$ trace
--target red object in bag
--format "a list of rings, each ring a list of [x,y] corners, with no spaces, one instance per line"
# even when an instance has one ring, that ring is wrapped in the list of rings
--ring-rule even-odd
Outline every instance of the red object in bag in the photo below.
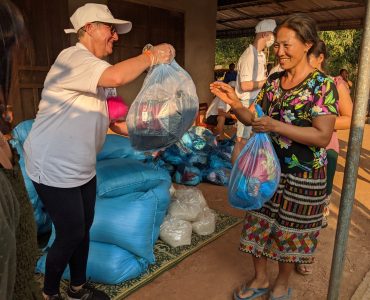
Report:
[[[138,107],[138,113],[136,123],[137,129],[147,129],[150,131],[158,131],[162,129],[161,120],[158,116],[159,116],[162,109],[167,103],[162,102],[155,100],[151,101],[149,101],[145,103],[140,103]]]
[[[112,122],[120,120],[125,120],[126,117],[129,109],[127,104],[126,104],[121,96],[112,96],[107,98],[108,111],[109,113],[110,122]]]

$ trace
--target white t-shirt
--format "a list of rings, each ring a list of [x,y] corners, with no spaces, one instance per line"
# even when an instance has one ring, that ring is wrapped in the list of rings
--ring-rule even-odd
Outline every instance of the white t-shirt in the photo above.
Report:
[[[243,92],[241,88],[241,82],[252,81],[258,81],[266,79],[266,58],[264,52],[257,52],[257,50],[251,43],[243,53],[239,59],[237,65],[237,77],[235,90],[238,97],[243,101],[244,101],[256,98],[260,90],[261,89],[254,90],[250,92]]]
[[[216,97],[215,97],[212,102],[207,111],[205,117],[207,118],[210,116],[214,115],[218,115],[218,109],[225,111],[223,112],[227,112],[229,111],[231,107],[227,104],[223,102],[220,98]]]
[[[24,143],[25,161],[27,174],[35,182],[55,187],[67,188],[80,186],[86,183],[95,176],[96,156],[103,145],[109,122],[104,88],[96,86],[104,70],[111,65],[107,62],[96,57],[81,44],[77,43],[76,45],[66,49],[61,52],[52,66],[45,80],[38,112],[29,135]]]

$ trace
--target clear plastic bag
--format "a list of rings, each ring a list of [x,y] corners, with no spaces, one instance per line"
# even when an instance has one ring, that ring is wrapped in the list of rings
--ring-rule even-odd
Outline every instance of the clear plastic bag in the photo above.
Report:
[[[191,245],[192,226],[190,222],[182,220],[176,218],[171,216],[167,216],[164,221],[160,227],[160,236],[161,240],[167,243],[172,247],[176,247],[186,245]]]
[[[255,133],[248,141],[241,152],[233,167],[228,188],[228,196],[230,204],[234,207],[245,210],[252,210],[261,208],[266,201],[270,200],[277,188],[280,180],[281,171],[280,164],[268,134],[264,133]],[[256,105],[257,114],[260,118],[263,114],[261,107]]]
[[[202,193],[199,189],[193,188],[187,188],[185,189],[177,189],[174,194],[168,210],[168,214],[179,219],[189,221],[193,221],[197,220],[199,216],[207,205],[206,201]]]
[[[216,226],[216,215],[213,210],[212,210],[206,206],[201,213],[196,221],[192,222],[192,226],[193,232],[197,233],[199,235],[208,235],[212,234],[215,230]]]
[[[198,112],[199,102],[196,92],[195,86],[189,74],[173,60],[170,64],[162,64],[154,66],[149,72],[144,81],[142,88],[131,106],[126,119],[131,143],[134,148],[138,150],[156,150],[164,148],[176,143],[191,126],[195,119]]]

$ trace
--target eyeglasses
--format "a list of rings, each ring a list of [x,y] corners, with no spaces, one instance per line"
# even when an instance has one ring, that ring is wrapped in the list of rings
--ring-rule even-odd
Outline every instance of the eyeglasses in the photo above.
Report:
[[[97,25],[101,24],[109,28],[109,29],[111,33],[111,35],[115,35],[113,34],[117,33],[117,29],[116,28],[113,24],[105,23],[97,21],[93,22],[90,23],[94,24],[98,24]],[[83,28],[82,30],[86,31],[84,27]]]
[[[112,24],[99,22],[98,22],[96,23],[102,24],[106,26],[110,29],[111,35],[113,35],[118,32],[117,31],[116,27]]]

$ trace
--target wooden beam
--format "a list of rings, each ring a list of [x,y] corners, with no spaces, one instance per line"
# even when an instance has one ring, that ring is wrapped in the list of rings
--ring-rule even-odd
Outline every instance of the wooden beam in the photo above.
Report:
[[[277,0],[273,1],[269,0],[254,0],[248,1],[228,0],[218,0],[218,11],[224,10],[228,10],[234,8],[240,8],[250,6],[259,6],[271,4],[272,2],[277,3],[283,3],[287,2],[296,1],[297,0]]]
[[[336,21],[328,21],[318,22],[318,27],[320,31],[335,30],[358,29],[363,28],[364,24],[363,19],[357,18],[353,19],[344,19]],[[255,28],[240,28],[242,29],[230,30],[218,30],[216,34],[216,38],[235,38],[240,37],[251,36],[255,35]]]
[[[355,8],[364,7],[364,5],[359,3],[360,4],[354,4],[350,5],[340,6],[322,7],[313,9],[305,10],[293,10],[262,15],[256,15],[252,17],[246,16],[217,20],[216,19],[216,23],[221,24],[237,21],[242,21],[254,19],[261,19],[278,17],[290,15],[290,14],[295,13],[301,12],[302,13],[311,13],[327,11],[332,11],[346,9],[351,9]]]
[[[362,3],[364,5],[366,4],[366,0],[336,0],[334,1],[340,2],[344,2],[349,3],[347,2],[354,3]]]

